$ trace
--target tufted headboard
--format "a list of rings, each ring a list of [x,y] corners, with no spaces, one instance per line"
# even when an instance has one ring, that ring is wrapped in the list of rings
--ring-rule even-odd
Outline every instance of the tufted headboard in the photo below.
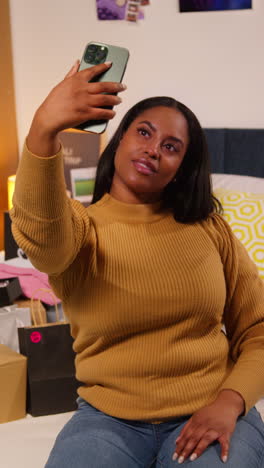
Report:
[[[245,175],[264,178],[264,129],[236,129],[214,128],[204,128],[208,144],[211,163],[211,172],[216,173]]]

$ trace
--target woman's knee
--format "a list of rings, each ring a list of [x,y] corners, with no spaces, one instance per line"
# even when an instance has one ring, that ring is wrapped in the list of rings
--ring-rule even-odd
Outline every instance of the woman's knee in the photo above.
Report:
[[[82,405],[77,411],[70,421],[66,424],[58,436],[45,468],[84,468],[102,468],[106,467],[115,468],[144,468],[150,464],[151,458],[153,461],[153,451],[148,433],[141,429],[129,424],[124,421],[104,414],[88,405]]]
[[[224,464],[226,468],[256,468],[264,468],[264,425],[259,414],[255,408],[252,408],[246,416],[238,419],[235,430],[231,438],[229,455],[227,463]],[[208,447],[199,458],[194,461],[185,460],[184,467],[201,468],[223,468],[223,463],[221,459],[221,448],[219,442],[216,441]],[[173,432],[164,442],[159,452],[156,466],[160,468],[162,467],[171,468],[176,466],[178,463],[172,460],[172,456],[175,450],[175,437]]]
[[[54,447],[51,453],[45,468],[102,468],[138,468],[146,466],[143,460],[137,459],[137,454],[132,452],[129,447],[124,445],[122,438],[115,438],[114,442],[90,434],[88,437],[79,437],[66,438],[57,442]]]

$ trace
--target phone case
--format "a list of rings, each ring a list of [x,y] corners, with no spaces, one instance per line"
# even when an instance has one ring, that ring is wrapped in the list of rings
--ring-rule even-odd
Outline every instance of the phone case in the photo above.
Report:
[[[93,80],[92,81],[100,82],[105,81],[117,82],[121,82],[125,72],[127,63],[129,56],[129,51],[125,48],[114,46],[108,44],[97,42],[89,42],[86,47],[80,64],[79,71],[94,66],[94,64],[90,64],[84,61],[84,57],[85,57],[88,46],[92,44],[99,46],[107,47],[108,50],[107,55],[104,61],[111,61],[112,65],[111,68],[101,75],[100,75]],[[99,134],[103,133],[106,129],[108,121],[104,120],[96,120],[92,121],[88,121],[78,126],[77,128],[88,132]]]

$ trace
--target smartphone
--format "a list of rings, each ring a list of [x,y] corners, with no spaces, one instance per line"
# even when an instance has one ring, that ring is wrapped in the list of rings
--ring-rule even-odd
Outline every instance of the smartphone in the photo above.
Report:
[[[80,63],[79,71],[107,61],[112,61],[112,67],[102,74],[95,77],[90,81],[97,82],[109,81],[114,82],[121,82],[125,72],[129,56],[129,51],[125,48],[97,42],[89,42],[87,45]],[[89,132],[99,134],[103,133],[106,129],[108,122],[107,120],[94,120],[85,122],[77,126],[76,128]],[[110,109],[113,107],[106,107]]]

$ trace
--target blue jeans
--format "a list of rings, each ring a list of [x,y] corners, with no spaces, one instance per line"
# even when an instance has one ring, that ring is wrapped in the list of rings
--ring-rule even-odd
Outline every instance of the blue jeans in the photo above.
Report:
[[[179,466],[177,461],[172,461],[172,457],[175,447],[175,441],[190,416],[180,417],[170,421],[158,424],[154,424],[117,418],[108,415],[98,410],[86,402],[82,398],[78,398],[78,408],[76,412],[59,434],[52,450],[45,468],[136,468],[163,467],[170,468]],[[220,458],[220,444],[216,442],[209,446],[199,458],[192,462],[187,459],[182,466],[196,468],[224,468],[264,468],[264,424],[258,412],[254,406],[246,416],[239,418],[231,440],[229,459],[224,465]]]

